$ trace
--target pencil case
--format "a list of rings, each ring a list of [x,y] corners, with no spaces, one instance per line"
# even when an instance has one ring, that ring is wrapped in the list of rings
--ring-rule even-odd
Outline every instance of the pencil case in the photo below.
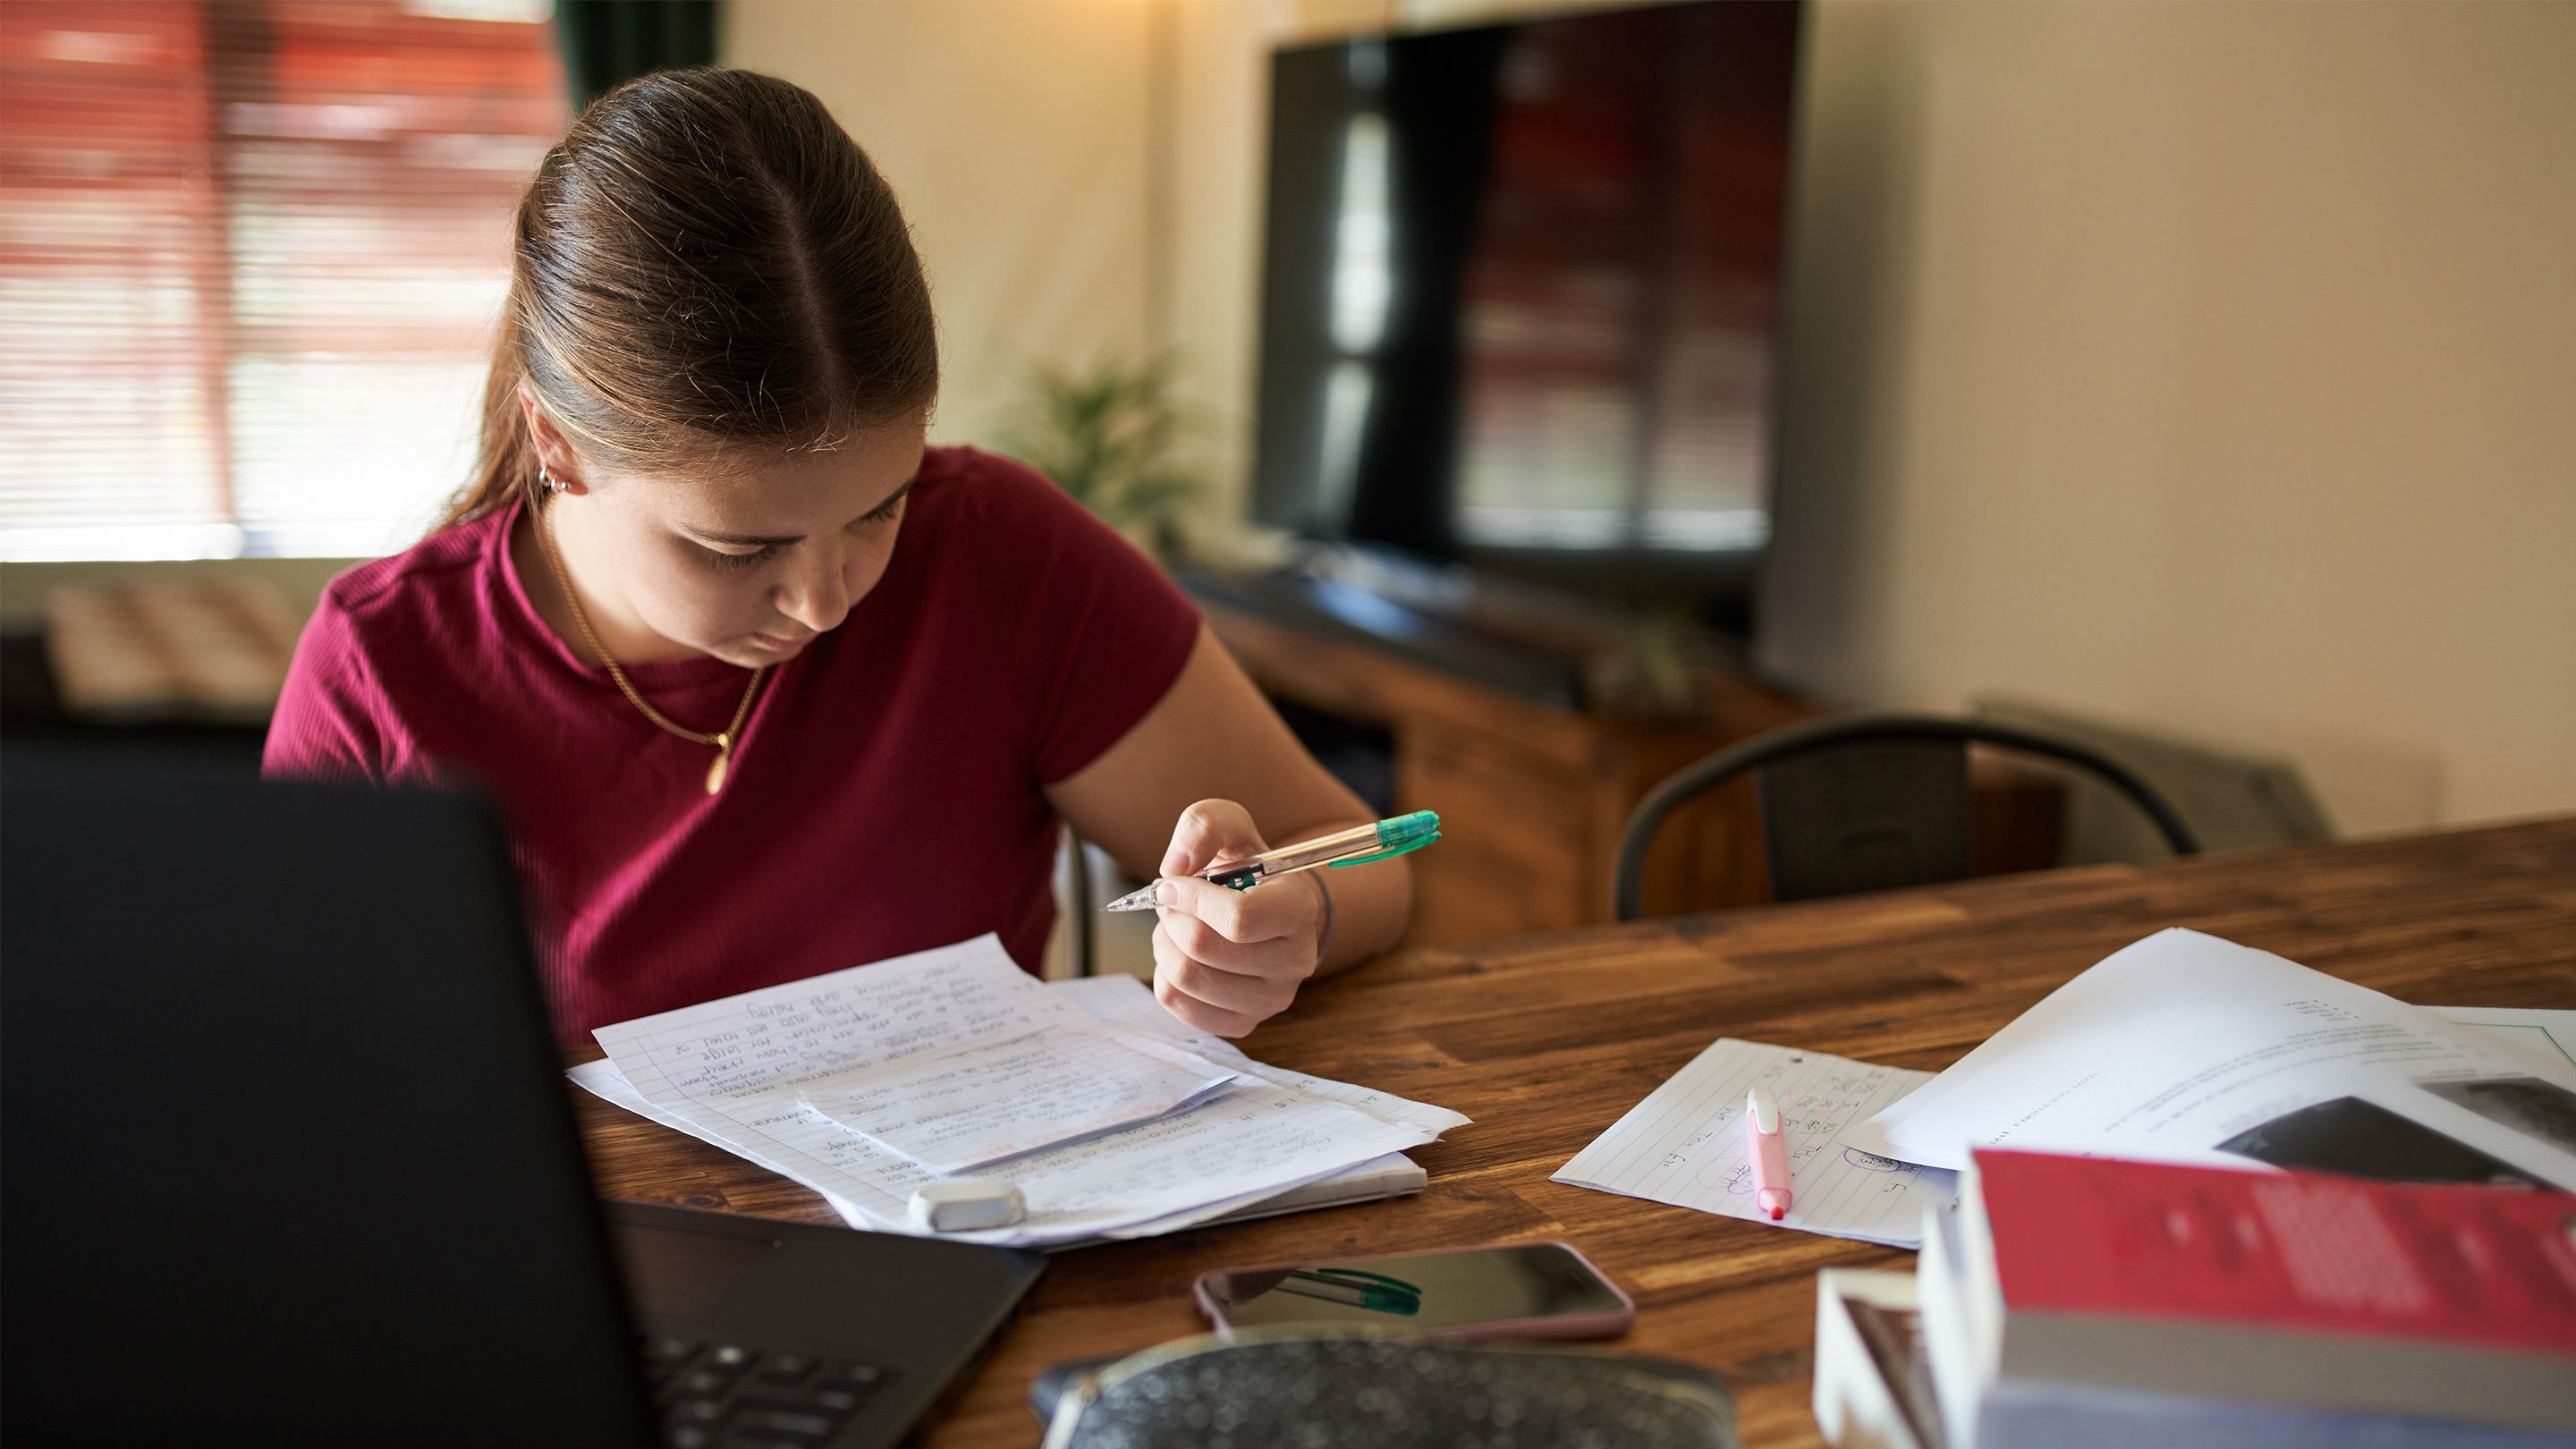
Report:
[[[1043,1449],[1390,1449],[1436,1444],[1445,1449],[1520,1449],[1539,1444],[1567,1449],[1739,1449],[1733,1403],[1705,1370],[1672,1361],[1527,1344],[1421,1341],[1369,1330],[1240,1330],[1229,1344],[1210,1334],[1162,1345],[1071,1376],[1054,1401]]]

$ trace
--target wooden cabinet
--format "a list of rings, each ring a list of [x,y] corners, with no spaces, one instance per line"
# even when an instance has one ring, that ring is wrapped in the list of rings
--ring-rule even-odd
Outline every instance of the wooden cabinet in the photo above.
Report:
[[[1631,810],[1656,783],[1695,759],[1758,732],[1814,715],[1813,709],[1741,676],[1714,673],[1703,680],[1705,720],[1689,725],[1643,723],[1536,701],[1456,677],[1361,642],[1324,635],[1203,598],[1208,624],[1271,696],[1389,731],[1396,810],[1438,810],[1445,830],[1438,846],[1414,856],[1417,895],[1408,944],[1432,945],[1570,929],[1611,920],[1611,875],[1621,831]],[[1738,784],[1675,814],[1649,859],[1646,901],[1651,911],[1748,906],[1768,897],[1750,785]]]

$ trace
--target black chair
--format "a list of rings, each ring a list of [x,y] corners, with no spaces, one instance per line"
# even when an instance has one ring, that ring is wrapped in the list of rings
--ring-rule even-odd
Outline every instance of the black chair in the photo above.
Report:
[[[1748,771],[1755,776],[1775,899],[1787,901],[1961,879],[1970,875],[1970,796],[1967,748],[1972,742],[1999,746],[2073,766],[2121,792],[2154,823],[2175,855],[2198,854],[2197,839],[2168,802],[2130,770],[2083,745],[2012,726],[1930,715],[1875,713],[1843,716],[1768,731],[1694,763],[1657,786],[1631,815],[1620,845],[1613,879],[1618,920],[1641,917],[1642,872],[1647,849],[1667,817],[1685,802]]]
[[[1068,856],[1068,910],[1073,914],[1069,923],[1069,961],[1073,976],[1086,978],[1097,974],[1097,904],[1093,899],[1094,885],[1085,844],[1080,834],[1067,824],[1062,830],[1060,847]]]

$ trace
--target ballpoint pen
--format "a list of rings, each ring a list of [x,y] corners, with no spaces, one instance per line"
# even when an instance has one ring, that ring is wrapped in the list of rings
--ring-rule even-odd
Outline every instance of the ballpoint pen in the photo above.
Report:
[[[1782,1220],[1791,1203],[1791,1186],[1786,1152],[1784,1123],[1772,1094],[1757,1086],[1748,1092],[1745,1120],[1748,1153],[1758,1206],[1774,1221]]]
[[[1436,812],[1418,811],[1297,844],[1277,848],[1205,873],[1202,879],[1236,890],[1245,890],[1272,879],[1320,867],[1345,867],[1389,858],[1417,850],[1439,838],[1440,826]],[[1109,912],[1153,909],[1157,884],[1150,884],[1103,907]]]

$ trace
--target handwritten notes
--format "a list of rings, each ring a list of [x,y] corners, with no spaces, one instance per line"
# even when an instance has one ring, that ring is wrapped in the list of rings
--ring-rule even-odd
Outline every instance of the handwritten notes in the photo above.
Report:
[[[1409,1100],[1374,1088],[1312,1076],[1252,1060],[1231,1042],[1190,1028],[1163,1009],[1145,984],[1133,977],[1121,975],[1063,981],[1049,987],[1097,1018],[1127,1030],[1157,1036],[1253,1078],[1314,1098],[1345,1105],[1394,1126],[1417,1128],[1435,1137],[1451,1128],[1468,1124],[1469,1118],[1451,1110]]]
[[[885,1231],[910,1231],[905,1211],[912,1189],[941,1173],[832,1115],[860,1115],[942,1161],[973,1154],[975,1136],[1064,1134],[1006,1161],[1030,1208],[1022,1224],[961,1239],[1033,1245],[1165,1232],[1228,1215],[1433,1139],[1466,1118],[1422,1104],[1264,1067],[1213,1038],[1104,1020],[1067,992],[1030,979],[988,937],[604,1028],[596,1033],[610,1060],[574,1071],[584,1087],[821,1191],[845,1217]],[[1001,1081],[1009,1045],[1055,1034],[1055,1040],[1106,1032],[1130,1050],[1164,1064],[1195,1060],[1202,1080],[1232,1077],[1158,1115],[1097,1131],[1068,1124],[1117,1114],[1115,1089],[1044,1130],[1009,1122],[1004,1100],[1025,1093],[1025,1078],[1003,1092],[966,1087],[943,1101],[975,1106],[953,1142],[939,1137],[937,1106],[884,1090],[896,1078],[946,1089],[969,1078],[933,1083],[955,1065],[979,1066],[985,1088]],[[1139,1022],[1161,1012],[1138,982],[1093,992]],[[855,1081],[877,1095],[840,1091]]]
[[[1709,1047],[1566,1164],[1551,1180],[1767,1223],[1769,1217],[1756,1206],[1742,1123],[1746,1095],[1753,1086],[1765,1086],[1780,1103],[1789,1148],[1792,1206],[1779,1226],[1906,1247],[1918,1247],[1923,1209],[1955,1201],[1956,1174],[1899,1162],[1847,1146],[1837,1139],[1844,1130],[1931,1079],[1931,1075],[1725,1037]]]
[[[1052,1026],[1081,1024],[1085,1015],[1014,965],[988,937],[601,1028],[594,1035],[628,1081],[649,1100],[666,1106],[742,1093],[762,1093],[851,1070],[867,1069]]]
[[[1130,1043],[1089,1025],[1048,1027],[1026,1035],[981,1043],[927,1058],[909,1057],[871,1069],[839,1073],[802,1087],[799,1100],[833,1121],[942,1174],[956,1173],[1069,1139],[1161,1115],[1234,1079],[1234,1072],[1152,1040]]]

